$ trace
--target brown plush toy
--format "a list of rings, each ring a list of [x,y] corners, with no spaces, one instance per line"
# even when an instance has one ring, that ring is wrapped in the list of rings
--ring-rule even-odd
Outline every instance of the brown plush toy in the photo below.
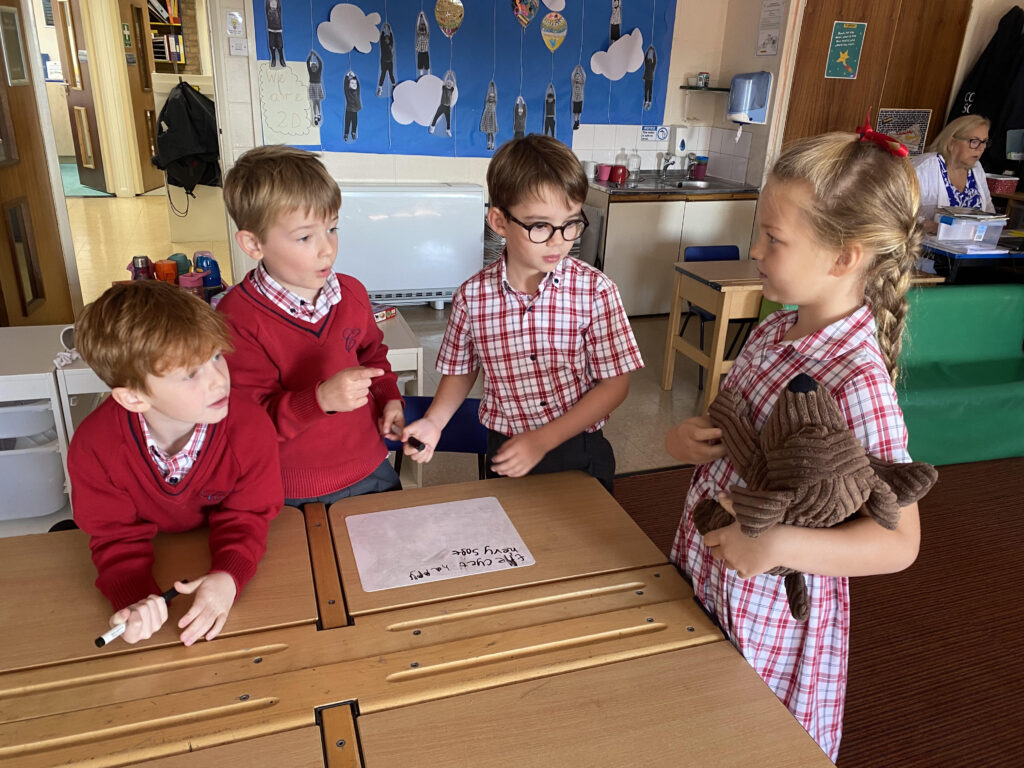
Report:
[[[859,440],[851,433],[834,398],[809,375],[799,373],[781,394],[759,436],[744,413],[741,398],[732,390],[723,390],[708,409],[711,422],[722,430],[725,450],[747,487],[730,486],[736,519],[745,535],[755,538],[776,523],[817,528],[832,527],[860,511],[891,531],[898,526],[899,509],[924,497],[938,477],[935,468],[925,463],[888,463],[867,455]],[[786,589],[792,615],[799,620],[807,619],[810,603],[802,573],[780,567],[767,572],[786,577]],[[702,535],[732,523],[732,517],[714,500],[703,500],[693,511],[694,524]]]

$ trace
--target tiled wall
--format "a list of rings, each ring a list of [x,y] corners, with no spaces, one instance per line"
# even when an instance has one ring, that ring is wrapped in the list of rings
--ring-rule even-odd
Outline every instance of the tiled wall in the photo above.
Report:
[[[637,152],[641,157],[641,168],[645,170],[659,168],[664,154],[668,148],[669,141],[640,141],[641,130],[639,126],[629,125],[604,125],[584,124],[573,134],[573,150],[580,159],[606,163],[614,163],[618,154]],[[708,175],[739,181],[745,180],[751,141],[751,133],[744,131],[737,142],[735,131],[707,126],[689,126],[679,134],[685,139],[685,152],[708,156]]]
[[[588,160],[603,163],[615,163],[617,155],[623,152],[628,153],[637,152],[641,157],[641,169],[646,170],[659,168],[662,157],[668,148],[669,141],[641,141],[641,127],[634,125],[617,125],[581,124],[580,129],[574,132],[572,148],[581,161]],[[707,155],[710,144],[710,126],[692,126],[685,130],[685,152],[693,152],[699,155]]]
[[[752,135],[746,127],[736,140],[737,134],[735,130],[725,129],[715,127],[710,130],[710,144],[708,156],[708,175],[739,181],[745,181]]]

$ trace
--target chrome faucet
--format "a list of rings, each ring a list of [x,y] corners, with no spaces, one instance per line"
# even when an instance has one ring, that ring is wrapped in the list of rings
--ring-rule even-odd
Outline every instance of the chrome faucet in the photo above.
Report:
[[[669,167],[675,164],[676,158],[672,155],[664,155],[663,158],[662,165],[660,169],[659,175],[662,180],[666,177],[666,173]]]
[[[692,179],[693,169],[696,164],[697,157],[695,153],[691,152],[684,157],[682,169],[686,179]]]

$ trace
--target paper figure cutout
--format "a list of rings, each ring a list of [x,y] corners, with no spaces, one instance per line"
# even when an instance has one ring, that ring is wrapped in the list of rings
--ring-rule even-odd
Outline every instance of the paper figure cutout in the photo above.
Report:
[[[538,9],[538,0],[511,0],[512,8],[514,15],[524,29],[527,27],[534,17]]]
[[[311,104],[313,126],[317,126],[321,123],[323,118],[321,104],[325,97],[325,91],[322,83],[323,71],[323,62],[321,58],[315,51],[311,50],[306,60],[306,65],[309,78],[308,93]]]
[[[565,0],[544,0],[544,4],[548,9],[552,11],[559,12],[563,11],[565,7]]]
[[[274,68],[279,60],[281,67],[286,66],[283,48],[283,23],[282,14],[283,10],[281,0],[266,0],[265,7],[267,25],[268,43],[270,54],[270,66]]]
[[[620,39],[620,32],[622,16],[621,5],[621,0],[611,0],[610,29],[609,37],[611,44]]]
[[[644,89],[643,110],[650,110],[652,105],[653,97],[653,84],[657,60],[657,56],[656,51],[653,45],[649,45],[645,54],[643,75]]]
[[[393,32],[389,23],[385,21],[381,27],[380,38],[380,74],[375,95],[381,98],[386,77],[390,78],[390,87],[393,91],[396,84],[394,55],[395,49]]]
[[[573,130],[579,129],[583,105],[584,89],[586,78],[585,70],[579,63],[573,70],[571,76],[571,109],[573,121]]]
[[[362,53],[370,52],[372,45],[379,40],[380,32],[377,27],[381,20],[381,15],[375,12],[366,15],[358,6],[344,3],[333,6],[331,10],[329,21],[321,22],[317,27],[317,37],[322,46],[327,50],[334,53],[348,53],[355,49]]]
[[[464,16],[464,8],[462,0],[437,0],[435,7],[435,17],[443,33],[450,39],[460,27]]]
[[[432,123],[442,97],[443,81],[435,75],[427,74],[417,80],[408,80],[398,83],[394,90],[391,113],[395,120],[404,126],[414,122],[428,128]],[[454,107],[457,103],[459,93],[456,85],[450,97],[450,106]]]
[[[343,140],[348,143],[350,134],[352,142],[357,139],[358,113],[361,109],[360,84],[357,76],[353,71],[349,70],[344,77],[344,88],[346,104],[344,122]]]
[[[428,23],[424,12],[420,11],[417,18],[415,38],[416,63],[417,77],[421,77],[430,73],[429,38],[430,35]]]
[[[513,118],[514,138],[518,139],[524,137],[525,133],[527,114],[527,106],[521,94],[516,99],[513,111]]]
[[[544,118],[543,133],[552,137],[555,136],[556,119],[555,115],[556,105],[556,98],[554,85],[549,83],[546,90],[544,113]]]
[[[552,53],[557,50],[564,40],[566,35],[567,27],[567,23],[564,17],[558,13],[553,12],[548,14],[542,19],[541,28],[541,34],[545,44]]]
[[[628,72],[635,72],[644,64],[643,37],[639,29],[634,29],[631,33],[614,42],[607,51],[598,51],[592,55],[590,65],[592,71],[596,74],[603,75],[611,80],[619,80]]]
[[[436,111],[429,127],[429,132],[433,135],[437,123],[440,117],[444,117],[446,121],[446,136],[451,136],[451,115],[452,97],[456,88],[455,75],[452,70],[448,70],[445,75],[441,90],[439,106]]]
[[[493,150],[495,146],[495,136],[498,131],[497,114],[497,91],[495,82],[492,80],[489,84],[485,100],[485,105],[482,114],[479,126],[479,130],[487,135],[487,150]]]

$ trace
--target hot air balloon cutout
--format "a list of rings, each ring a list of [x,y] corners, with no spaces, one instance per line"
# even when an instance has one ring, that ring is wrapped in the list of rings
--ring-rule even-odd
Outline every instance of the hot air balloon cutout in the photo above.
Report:
[[[497,34],[497,0],[493,0],[492,7],[492,75],[487,90],[478,130],[486,135],[486,147],[489,152],[495,149],[495,138],[498,131],[497,108],[497,87],[495,81],[497,50],[496,40]]]
[[[464,7],[461,0],[437,0],[435,7],[435,17],[441,30],[450,40],[461,25],[464,15]]]
[[[514,16],[521,26],[520,65],[520,84],[519,91],[513,111],[514,138],[518,138],[525,134],[526,112],[526,105],[522,94],[524,61],[523,50],[526,28],[535,16],[539,6],[539,0],[511,0],[511,5]]]
[[[567,24],[566,19],[559,13],[554,12],[546,14],[541,23],[541,35],[545,44],[552,54],[557,50],[565,39],[567,28]]]

